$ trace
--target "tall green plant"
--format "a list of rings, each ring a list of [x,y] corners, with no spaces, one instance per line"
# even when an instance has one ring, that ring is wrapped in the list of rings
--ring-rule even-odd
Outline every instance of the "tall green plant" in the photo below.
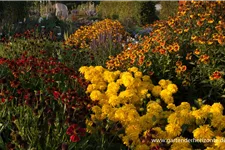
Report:
[[[171,17],[175,16],[178,10],[178,2],[176,1],[161,1],[160,3],[162,8],[161,8],[160,12],[159,17],[161,20],[165,20],[168,19],[169,16],[173,16]]]
[[[127,26],[131,26],[135,24],[141,25],[142,24],[150,23],[156,20],[155,13],[155,9],[154,2],[140,2],[136,1],[116,2],[102,1],[97,7],[97,11],[99,15],[103,18],[105,18],[118,19],[123,25]]]

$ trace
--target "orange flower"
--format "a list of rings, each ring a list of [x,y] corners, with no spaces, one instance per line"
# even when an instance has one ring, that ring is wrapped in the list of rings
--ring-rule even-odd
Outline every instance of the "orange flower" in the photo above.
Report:
[[[201,21],[197,21],[197,24],[200,28],[203,24],[203,22]]]
[[[225,41],[224,35],[223,37],[222,35],[220,36],[219,37],[217,40],[220,45],[224,45]]]
[[[167,41],[162,41],[164,42],[160,42],[160,46],[164,47],[166,42]]]
[[[171,46],[170,44],[169,47],[168,45],[166,49],[170,52],[172,52],[173,48],[172,44]]]
[[[209,62],[209,56],[206,54],[202,55],[201,54],[201,58],[200,56],[199,61],[205,63],[205,64]]]
[[[209,18],[208,23],[210,23],[210,24],[214,22],[214,19],[210,19]]]
[[[197,48],[194,52],[195,55],[199,55],[200,54],[200,50],[198,49]]]
[[[209,77],[211,81],[212,80],[216,80],[221,78],[222,76],[222,74],[218,71],[214,71],[216,72],[212,72],[214,73]]]
[[[208,40],[207,43],[208,45],[212,45],[213,44],[213,40]]]
[[[184,66],[181,66],[181,70],[182,72],[186,71],[187,68],[186,65],[182,65]]]
[[[181,61],[177,61],[176,64],[176,66],[181,66],[182,64],[182,62]]]
[[[188,32],[189,30],[189,28],[185,28],[184,31],[184,32]]]
[[[160,54],[165,55],[166,54],[166,50],[164,49],[160,49],[159,52]]]
[[[198,36],[192,35],[191,38],[193,40],[195,40],[197,37]]]
[[[192,53],[187,53],[186,58],[186,60],[191,60],[192,56]]]
[[[219,32],[221,32],[223,30],[221,26],[216,26],[215,29]]]
[[[174,43],[176,44],[173,44],[173,49],[175,52],[179,51],[180,47],[178,43]]]
[[[179,75],[180,75],[182,71],[180,67],[179,67],[177,68],[176,68],[175,72]]]

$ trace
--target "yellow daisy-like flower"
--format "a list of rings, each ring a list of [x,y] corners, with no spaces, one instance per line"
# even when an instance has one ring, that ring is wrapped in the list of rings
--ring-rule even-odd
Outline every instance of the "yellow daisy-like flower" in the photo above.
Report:
[[[112,72],[108,71],[104,71],[103,76],[103,78],[105,81],[111,83],[109,82],[114,82],[117,76]]]
[[[89,84],[86,91],[88,93],[92,92],[94,90],[94,86],[91,84]]]
[[[116,95],[120,88],[120,85],[118,83],[114,82],[110,82],[107,87],[107,92],[110,92],[115,94]]]
[[[192,147],[190,143],[183,137],[178,137],[174,139],[175,143],[174,141],[173,143],[170,148],[172,149],[170,150],[180,150],[178,149],[185,150],[192,150]]]
[[[167,86],[167,90],[171,92],[173,94],[177,92],[178,90],[178,89],[177,85],[173,84],[170,84]]]
[[[143,77],[142,75],[142,80],[145,81],[151,81],[150,76],[146,75],[144,75]]]
[[[214,134],[209,125],[205,125],[201,126],[193,131],[194,138],[199,139],[213,139],[211,138],[215,135]]]
[[[131,124],[128,126],[127,127],[125,130],[125,134],[126,133],[129,138],[130,136],[130,139],[135,140],[139,139],[139,134],[141,133],[142,129],[141,129],[139,124]]]
[[[130,123],[128,124],[132,123],[139,122],[140,115],[138,113],[135,109],[133,109],[129,111],[127,117],[127,121]]]
[[[153,91],[151,91],[153,96],[158,97],[160,96],[160,93],[162,89],[161,86],[157,86],[159,85],[155,86],[154,86],[152,90]]]
[[[103,95],[102,94],[99,90],[93,90],[90,95],[91,100],[96,101],[101,99]]]
[[[223,137],[217,136],[215,142],[215,146],[220,150],[224,150],[225,148],[225,138]]]
[[[122,78],[122,81],[125,87],[131,87],[133,85],[134,81],[134,79],[131,74],[123,74],[121,80]]]
[[[136,150],[149,150],[149,146],[148,146],[145,144],[139,144],[141,145],[137,145],[135,149]]]
[[[153,115],[149,114],[147,114],[140,117],[140,124],[142,129],[145,130],[149,129],[153,127],[153,119],[152,121]]]
[[[186,109],[184,110],[190,110],[191,108],[190,104],[187,102],[182,102],[178,107],[177,105],[176,111],[180,110],[179,111]]]
[[[125,111],[121,108],[120,108],[116,110],[115,115],[115,119],[119,121],[123,121],[126,120],[127,115]]]
[[[128,71],[134,72],[134,73],[138,71],[138,68],[136,67],[131,67],[133,68],[128,68]]]
[[[105,82],[99,82],[97,85],[97,89],[101,91],[104,91],[105,90],[107,86]]]
[[[88,67],[86,66],[82,66],[81,68],[80,66],[79,73],[80,71],[83,75],[88,69]]]
[[[142,72],[138,71],[137,72],[136,71],[134,75],[135,77],[136,78],[141,78],[142,76]]]
[[[208,147],[204,150],[215,150],[217,148],[215,147]]]
[[[117,79],[121,73],[118,69],[117,71],[113,72],[116,77]]]
[[[169,90],[165,89],[160,92],[160,96],[164,101],[166,104],[169,104],[174,102],[174,100],[172,96],[172,94]]]
[[[136,90],[138,90],[138,96],[141,98],[145,98],[148,92],[148,89],[147,89],[140,87]]]
[[[182,126],[185,122],[185,118],[180,115],[179,112],[177,113],[172,113],[168,118],[168,123],[171,124],[176,124]]]
[[[101,108],[98,106],[94,106],[93,105],[92,110],[95,114],[101,114],[102,112]]]
[[[163,110],[161,106],[161,105],[154,101],[149,101],[147,105],[147,112],[161,113]]]
[[[108,102],[110,105],[114,107],[120,104],[120,98],[119,97],[115,95],[111,95]]]
[[[164,89],[166,89],[168,85],[172,83],[170,80],[161,79],[158,84]]]
[[[209,113],[211,109],[211,106],[209,105],[202,105],[201,109],[205,114],[206,112]]]
[[[109,104],[104,104],[102,107],[102,113],[107,115],[108,114],[111,112],[112,108]]]
[[[95,69],[99,72],[103,73],[105,69],[101,66],[96,66]]]
[[[213,117],[211,119],[211,124],[214,128],[215,127],[219,129],[222,129],[224,127],[223,124],[224,121],[223,120],[225,116],[221,115],[223,114],[219,114],[217,115],[213,115]]]
[[[171,103],[167,105],[167,108],[170,109],[175,110],[176,108],[175,104]]]
[[[210,113],[215,114],[213,115],[223,114],[223,106],[219,103],[214,103],[211,107],[210,109]]]
[[[155,127],[150,130],[155,132],[155,134],[152,134],[152,137],[156,139],[166,139],[166,131],[164,131],[159,127]]]
[[[180,126],[181,125],[175,124],[168,124],[165,129],[169,135],[171,137],[175,137],[180,135],[182,130]]]

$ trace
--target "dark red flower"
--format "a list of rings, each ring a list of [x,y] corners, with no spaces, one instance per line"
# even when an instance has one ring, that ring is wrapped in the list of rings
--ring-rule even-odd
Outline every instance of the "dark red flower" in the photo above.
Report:
[[[60,96],[61,95],[60,92],[56,91],[54,91],[53,94],[55,99],[58,99]]]
[[[6,59],[2,58],[0,58],[0,65],[4,64],[6,61]]]
[[[82,128],[77,125],[78,124],[74,124],[72,125],[67,129],[66,134],[69,135],[70,135],[70,139],[72,142],[76,142],[80,141],[80,137],[78,136],[85,136],[86,130],[85,128]]]
[[[1,102],[2,101],[3,104],[5,102],[5,98],[2,98]]]
[[[70,139],[72,142],[76,142],[80,141],[80,140],[79,136],[75,135],[71,135],[70,138]]]

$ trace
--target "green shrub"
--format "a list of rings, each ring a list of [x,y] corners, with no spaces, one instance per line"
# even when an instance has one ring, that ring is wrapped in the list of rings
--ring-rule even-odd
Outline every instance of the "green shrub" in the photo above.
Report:
[[[162,8],[161,8],[159,16],[160,19],[163,20],[168,19],[169,16],[173,16],[171,17],[175,16],[178,10],[178,2],[176,1],[161,1],[160,3]]]
[[[141,4],[134,0],[117,1],[103,0],[105,1],[101,1],[99,5],[97,7],[97,11],[101,17],[106,18],[115,18],[115,14],[116,15],[118,16],[118,20],[124,24],[129,24],[130,22],[131,21],[140,24],[140,10]],[[129,23],[126,22],[129,21]]]
[[[141,5],[142,3],[141,12],[141,23],[143,24],[147,24],[151,23],[150,24],[159,19],[157,15],[156,16],[156,11],[155,4],[157,3],[151,2],[142,2]]]

